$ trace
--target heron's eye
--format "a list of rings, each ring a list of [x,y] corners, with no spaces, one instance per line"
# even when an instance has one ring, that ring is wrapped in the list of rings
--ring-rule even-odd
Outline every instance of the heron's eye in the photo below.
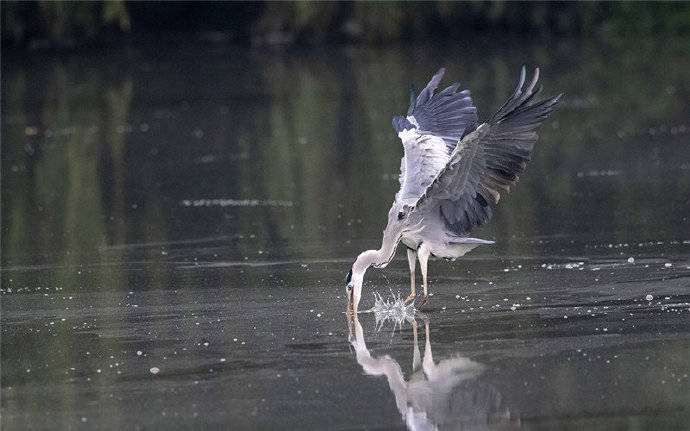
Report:
[[[346,277],[346,282],[348,285],[351,281],[352,275],[352,269],[350,269],[350,270]]]
[[[404,211],[403,213],[402,211],[398,213],[397,218],[398,220],[402,220],[405,216]]]

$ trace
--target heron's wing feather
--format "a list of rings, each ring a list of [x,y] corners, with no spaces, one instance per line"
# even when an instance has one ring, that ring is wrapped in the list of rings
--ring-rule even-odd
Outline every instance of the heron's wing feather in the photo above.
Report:
[[[403,144],[405,155],[401,161],[400,190],[396,196],[397,201],[408,201],[412,203],[419,197],[448,162],[450,154],[462,136],[476,127],[477,122],[476,109],[473,105],[468,90],[457,92],[460,85],[456,83],[434,95],[445,71],[442,67],[432,78],[416,98],[413,91],[407,117],[394,117],[393,125]]]
[[[477,128],[477,111],[473,104],[469,90],[457,91],[460,87],[460,83],[455,83],[443,90],[435,94],[434,93],[445,71],[442,67],[432,78],[416,99],[411,94],[411,102],[407,115],[407,119],[418,127],[420,133],[433,135],[442,138],[448,148],[448,152],[452,152],[458,142],[464,135]]]
[[[538,138],[537,131],[548,116],[562,95],[539,101],[535,100],[541,89],[533,91],[539,74],[537,68],[533,79],[527,89],[523,90],[525,72],[523,67],[520,83],[512,96],[491,119],[459,142],[449,161],[417,201],[415,205],[416,209],[438,204],[442,215],[448,227],[457,234],[466,234],[474,227],[484,224],[492,215],[490,204],[496,204],[500,198],[500,193],[509,191],[510,186],[514,184],[530,159],[534,144]]]
[[[420,135],[414,128],[399,134],[403,143],[405,154],[401,161],[400,189],[396,196],[396,201],[410,204],[414,203],[417,199],[431,183],[438,174],[447,164],[449,157],[443,140],[433,135]]]

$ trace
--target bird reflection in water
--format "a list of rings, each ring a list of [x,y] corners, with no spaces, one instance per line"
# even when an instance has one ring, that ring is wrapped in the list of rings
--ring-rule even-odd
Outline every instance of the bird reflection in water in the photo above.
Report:
[[[399,411],[408,428],[414,430],[461,429],[520,429],[520,420],[511,419],[509,410],[503,405],[501,394],[491,385],[477,379],[484,370],[484,366],[468,358],[457,355],[453,357],[435,362],[433,357],[429,332],[429,318],[423,316],[425,338],[424,355],[420,355],[417,320],[411,317],[406,318],[413,330],[413,348],[412,371],[407,380],[399,363],[388,355],[374,357],[368,349],[364,337],[364,333],[357,316],[348,313],[349,333],[349,340],[356,353],[356,359],[366,374],[373,376],[385,376]]]

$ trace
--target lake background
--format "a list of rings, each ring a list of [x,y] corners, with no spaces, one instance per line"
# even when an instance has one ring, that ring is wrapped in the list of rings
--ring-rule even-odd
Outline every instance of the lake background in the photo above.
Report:
[[[352,5],[354,21],[385,35],[369,40],[371,31],[318,31],[276,5],[222,6],[236,12],[225,28],[201,27],[198,16],[217,15],[212,8],[171,7],[169,21],[141,28],[150,9],[136,3],[94,7],[93,17],[120,17],[92,33],[38,26],[10,35],[20,16],[66,4],[3,4],[2,99],[2,424],[6,429],[214,428],[385,428],[410,426],[384,378],[367,376],[353,351],[354,330],[345,317],[344,277],[359,251],[377,247],[395,191],[402,149],[389,121],[407,109],[410,83],[420,89],[440,66],[447,67],[445,85],[458,81],[471,91],[482,121],[489,117],[515,88],[521,65],[540,67],[545,96],[565,92],[564,99],[542,129],[532,162],[516,187],[499,205],[491,222],[472,236],[497,241],[453,263],[430,263],[431,310],[427,315],[435,360],[463,356],[483,365],[481,376],[463,381],[463,396],[439,396],[436,404],[470,407],[426,414],[436,425],[468,428],[677,429],[686,423],[690,364],[690,145],[690,47],[683,5],[599,5],[591,26],[557,27],[558,8],[538,4],[518,13],[510,4],[470,32],[407,30],[397,34]],[[372,357],[395,357],[406,376],[412,363],[413,330],[409,323],[378,325],[372,314],[359,317]],[[386,270],[368,271],[362,308],[373,306],[372,292],[405,292],[410,286],[403,252]],[[454,10],[443,22],[474,22],[497,6],[482,4]],[[420,6],[388,5],[387,16],[398,16],[404,30]],[[168,36],[166,25],[187,13],[191,23]],[[430,28],[440,12],[432,7],[421,28]],[[345,29],[349,18],[330,18],[333,29]],[[64,16],[91,16],[75,4]],[[562,13],[584,14],[578,6],[568,5]]]

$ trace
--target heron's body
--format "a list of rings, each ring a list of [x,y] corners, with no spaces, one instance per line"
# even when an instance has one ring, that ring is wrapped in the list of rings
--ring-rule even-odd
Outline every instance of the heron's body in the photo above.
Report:
[[[457,92],[459,83],[434,94],[444,72],[442,68],[416,98],[412,92],[411,104],[406,117],[394,117],[393,126],[402,142],[405,154],[401,161],[400,189],[390,210],[380,250],[367,250],[358,256],[347,279],[355,312],[360,298],[364,272],[370,266],[384,268],[393,257],[400,241],[407,246],[411,277],[411,293],[407,300],[415,298],[415,266],[418,258],[423,278],[425,304],[427,299],[427,263],[430,255],[454,260],[480,245],[494,242],[469,237],[470,230],[485,223],[492,217],[491,204],[497,204],[501,193],[507,192],[516,181],[531,157],[533,146],[538,137],[536,131],[547,117],[560,96],[540,101],[535,100],[541,89],[533,92],[539,73],[537,68],[529,87],[523,91],[525,72],[523,67],[519,85],[512,96],[489,121],[478,126],[476,110],[467,90]]]
[[[418,229],[407,230],[402,233],[401,240],[408,250],[417,251],[423,245],[425,250],[435,257],[453,260],[459,258],[473,248],[481,244],[493,244],[493,241],[469,238],[463,232],[452,229],[445,220],[441,211],[441,202],[440,201],[424,212],[415,212],[410,215],[410,224],[419,225]],[[409,132],[400,132],[401,138],[405,144],[406,137],[410,142],[406,147],[406,152],[403,162],[410,166],[417,164],[427,164],[424,174],[415,184],[416,189],[411,192],[407,191],[406,179],[401,179],[401,189],[399,202],[396,195],[396,202],[405,205],[413,206],[417,198],[426,190],[436,177],[447,165],[455,148],[449,149],[441,139],[435,139],[429,135],[422,135],[418,137]],[[415,143],[419,141],[425,142],[424,151],[433,154],[433,157],[410,159],[410,154],[415,155],[419,150]],[[400,170],[405,172],[406,167]],[[472,134],[467,138],[472,139]],[[397,209],[395,204],[392,209]],[[411,196],[406,198],[401,196]]]

